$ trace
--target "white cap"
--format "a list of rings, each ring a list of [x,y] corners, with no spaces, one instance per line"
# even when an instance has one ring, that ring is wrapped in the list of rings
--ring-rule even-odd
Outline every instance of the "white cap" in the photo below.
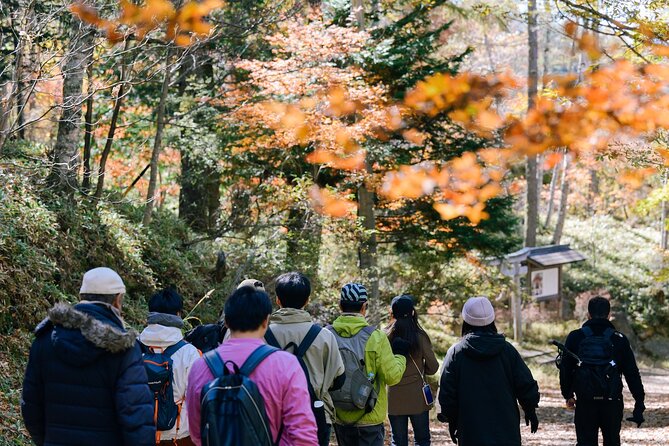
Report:
[[[473,297],[468,299],[464,305],[462,312],[462,317],[465,322],[472,326],[480,327],[489,325],[494,322],[495,318],[494,308],[489,300],[485,297]]]
[[[254,279],[245,279],[238,285],[237,289],[247,286],[255,288],[258,291],[266,291],[264,287],[264,285],[261,281]]]
[[[121,277],[112,269],[105,267],[100,267],[88,271],[84,274],[80,291],[80,294],[104,294],[109,295],[114,294],[125,293],[126,289]]]

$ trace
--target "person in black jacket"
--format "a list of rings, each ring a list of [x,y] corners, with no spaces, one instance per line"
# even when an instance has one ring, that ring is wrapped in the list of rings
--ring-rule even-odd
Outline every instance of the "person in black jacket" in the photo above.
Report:
[[[619,375],[613,377],[620,382],[608,386],[615,386],[612,395],[604,397],[595,396],[586,388],[590,383],[578,383],[586,379],[582,375],[577,373],[579,366],[577,360],[568,354],[564,354],[560,367],[560,385],[562,394],[568,407],[576,409],[574,419],[578,446],[598,446],[598,432],[601,428],[604,446],[620,446],[620,433],[623,411],[622,383]],[[637,423],[638,428],[645,421],[643,415],[645,393],[634,355],[627,338],[621,333],[616,331],[612,323],[608,320],[610,312],[610,303],[605,297],[593,297],[588,304],[588,319],[580,330],[571,331],[565,342],[566,349],[584,359],[587,353],[580,349],[587,335],[596,336],[608,336],[611,348],[611,354],[615,369],[614,373],[622,373],[635,400],[633,415],[627,420]]]
[[[539,427],[536,412],[540,397],[538,386],[530,371],[514,347],[506,341],[502,334],[498,334],[494,323],[495,315],[491,302],[486,297],[473,297],[466,302],[462,312],[463,324],[461,341],[451,347],[445,358],[440,382],[439,401],[442,410],[437,419],[449,422],[449,431],[453,442],[462,446],[521,446],[519,402],[524,411],[526,425],[531,424],[531,432],[535,433]]]
[[[110,268],[95,268],[84,275],[80,293],[81,302],[75,305],[57,304],[48,312],[48,317],[37,326],[24,379],[21,406],[24,423],[34,442],[39,446],[148,446],[155,445],[156,433],[153,418],[153,398],[148,387],[147,378],[135,332],[125,330],[120,314],[125,287],[120,277]]]

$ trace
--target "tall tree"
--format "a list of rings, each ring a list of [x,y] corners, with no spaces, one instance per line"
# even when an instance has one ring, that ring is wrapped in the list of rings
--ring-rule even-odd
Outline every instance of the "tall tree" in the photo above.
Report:
[[[49,177],[50,183],[66,191],[71,192],[78,188],[78,172],[80,165],[79,145],[81,133],[81,117],[85,96],[82,92],[84,77],[92,58],[95,40],[94,30],[73,16],[71,36],[67,54],[65,55],[62,69],[63,75],[61,114],[58,123],[57,137],[51,156],[52,163],[51,172]]]
[[[162,142],[165,123],[165,113],[167,100],[171,78],[173,68],[171,64],[171,50],[168,46],[166,50],[164,74],[162,85],[160,98],[156,112],[156,129],[150,165],[150,176],[143,218],[143,225],[148,226],[152,219],[152,214],[155,203],[158,197],[158,180],[159,160],[162,147]]]
[[[538,207],[539,203],[538,184],[539,180],[538,175],[538,164],[536,155],[528,155],[526,162],[526,179],[527,183],[526,198],[525,237],[525,246],[535,246],[538,220]],[[528,85],[527,89],[528,99],[528,112],[534,108],[538,89],[538,53],[537,18],[537,4],[536,0],[528,0]]]
[[[552,240],[552,244],[559,244],[561,240],[566,219],[569,190],[570,186],[568,176],[569,154],[565,154],[563,158],[562,178],[561,185],[561,194],[556,226]]]

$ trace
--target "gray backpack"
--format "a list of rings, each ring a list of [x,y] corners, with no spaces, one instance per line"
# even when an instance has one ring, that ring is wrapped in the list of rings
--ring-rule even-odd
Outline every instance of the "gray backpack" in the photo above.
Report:
[[[365,414],[373,410],[378,398],[378,390],[374,386],[374,380],[367,376],[364,358],[366,344],[376,327],[372,326],[365,327],[351,337],[341,337],[332,326],[326,327],[335,335],[338,346],[345,368],[345,382],[341,388],[330,393],[335,407],[345,411],[354,411],[363,410]]]

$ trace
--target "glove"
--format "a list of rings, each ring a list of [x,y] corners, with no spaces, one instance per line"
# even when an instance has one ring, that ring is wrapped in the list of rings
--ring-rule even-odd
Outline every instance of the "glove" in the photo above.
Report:
[[[525,418],[526,426],[531,426],[531,433],[536,433],[538,429],[539,422],[534,408],[530,409],[525,411]]]
[[[645,410],[645,406],[643,402],[637,402],[632,413],[632,417],[629,417],[625,420],[637,423],[638,429],[645,420],[643,413]]]
[[[457,436],[457,422],[453,421],[449,422],[449,431],[450,437],[453,443],[456,444],[458,443]]]
[[[446,423],[449,421],[444,413],[440,413],[438,414],[437,415],[437,419],[439,422]]]
[[[392,348],[393,354],[407,356],[409,355],[410,347],[411,346],[409,342],[401,338],[394,338],[392,342]]]

